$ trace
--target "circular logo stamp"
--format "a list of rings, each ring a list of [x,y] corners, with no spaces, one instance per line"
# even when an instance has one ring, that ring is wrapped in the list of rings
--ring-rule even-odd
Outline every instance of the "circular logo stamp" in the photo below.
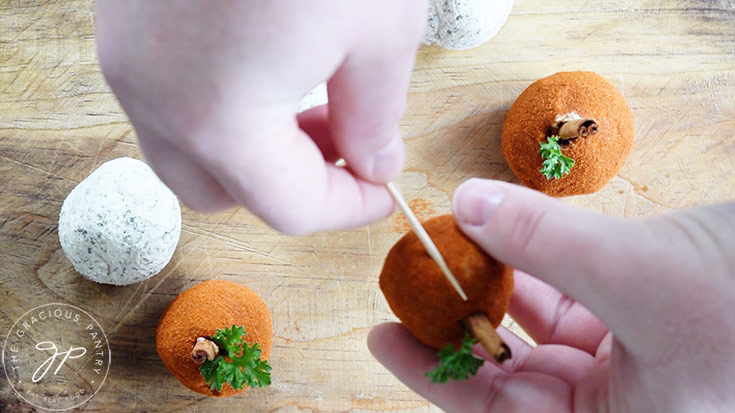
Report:
[[[33,406],[48,410],[65,410],[79,406],[93,397],[103,384],[108,373],[111,357],[107,338],[99,323],[89,314],[80,308],[68,304],[52,303],[34,308],[22,315],[13,325],[6,338],[2,353],[3,367],[10,384],[18,395]]]

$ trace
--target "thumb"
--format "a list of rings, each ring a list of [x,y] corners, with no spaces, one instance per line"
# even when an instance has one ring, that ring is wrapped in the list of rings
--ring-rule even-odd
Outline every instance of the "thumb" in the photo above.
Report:
[[[416,53],[425,22],[426,5],[424,0],[364,2],[359,21],[368,26],[364,31],[368,35],[356,44],[328,83],[329,113],[330,130],[335,147],[352,171],[361,178],[370,182],[383,184],[392,179],[400,172],[405,157],[403,141],[399,133],[400,120],[406,107],[406,96],[410,81]]]
[[[633,236],[641,223],[623,220],[572,207],[538,192],[504,182],[472,179],[458,186],[453,198],[452,207],[454,215],[462,231],[498,260],[543,280],[586,306],[606,322],[611,329],[616,325],[624,326],[636,317],[635,302],[625,305],[620,301],[636,299],[628,294],[629,290],[642,282],[634,278],[640,273],[632,268],[636,262],[638,243],[644,242],[642,237]]]
[[[687,361],[725,354],[735,342],[732,334],[706,340],[701,339],[732,324],[730,308],[735,305],[735,285],[732,281],[735,265],[732,247],[735,243],[735,203],[722,204],[681,211],[644,221],[624,220],[572,207],[535,191],[502,182],[472,179],[457,187],[453,200],[453,211],[462,231],[498,260],[543,280],[584,305],[601,319],[613,332],[618,340],[640,357],[656,362],[676,354],[686,354]],[[702,342],[715,343],[719,348],[702,351]]]

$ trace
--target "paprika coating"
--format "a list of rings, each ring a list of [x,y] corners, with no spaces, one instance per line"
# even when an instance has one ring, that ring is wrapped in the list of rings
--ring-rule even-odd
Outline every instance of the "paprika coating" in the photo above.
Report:
[[[632,112],[621,93],[608,81],[596,73],[587,71],[560,72],[536,81],[523,91],[507,112],[502,131],[502,146],[504,155],[511,170],[524,185],[556,197],[594,193],[608,183],[621,169],[631,150],[634,139],[634,121]],[[540,144],[553,134],[557,118],[571,113],[595,120],[598,125],[596,134],[575,139],[562,146],[562,153],[576,161],[567,176],[557,179],[547,179],[540,171],[543,160],[539,152]]]
[[[444,215],[427,220],[423,225],[446,261],[449,267],[468,296],[468,300],[464,302],[446,279],[438,266],[429,255],[413,231],[409,232],[393,246],[387,256],[380,277],[380,287],[391,309],[409,331],[424,344],[439,349],[450,343],[458,344],[466,334],[463,319],[475,313],[484,313],[495,327],[500,324],[509,304],[513,286],[513,269],[488,255],[462,233],[452,215]]]
[[[173,300],[160,319],[156,332],[156,347],[160,357],[168,369],[183,385],[196,392],[211,396],[220,397],[234,395],[248,389],[235,390],[226,382],[220,391],[211,390],[200,372],[200,365],[192,361],[191,354],[198,337],[210,338],[219,330],[235,325],[244,327],[246,334],[242,340],[250,344],[258,343],[262,350],[261,359],[267,360],[270,355],[273,334],[271,315],[265,303],[260,296],[246,286],[225,280],[212,280],[202,282],[184,291]]]

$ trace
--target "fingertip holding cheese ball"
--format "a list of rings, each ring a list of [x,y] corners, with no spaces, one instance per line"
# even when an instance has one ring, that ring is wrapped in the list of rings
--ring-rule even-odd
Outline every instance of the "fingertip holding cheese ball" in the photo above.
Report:
[[[464,50],[476,47],[488,41],[498,33],[507,19],[513,6],[514,0],[430,0],[427,25],[423,40],[425,44],[430,45],[435,44],[447,49],[456,50]]]
[[[634,139],[634,121],[632,112],[621,93],[609,82],[599,75],[590,71],[559,72],[534,82],[520,94],[507,113],[502,132],[502,146],[504,155],[511,170],[524,185],[556,197],[594,193],[608,183],[621,169],[631,150]],[[539,151],[542,143],[547,146],[551,142],[556,150],[556,155],[550,155],[564,168],[547,174],[546,168],[549,162]],[[570,164],[561,165],[563,156]]]
[[[248,388],[234,389],[229,383],[225,383],[219,391],[211,389],[205,380],[200,370],[202,364],[192,361],[192,352],[200,338],[209,339],[219,330],[235,325],[244,329],[245,334],[241,339],[250,345],[257,343],[261,351],[261,360],[267,360],[270,356],[273,331],[271,316],[266,304],[259,295],[246,286],[225,280],[212,280],[202,282],[184,291],[173,300],[160,319],[156,331],[156,345],[158,354],[169,371],[186,387],[196,392],[210,396],[220,397],[229,396],[243,392]]]
[[[100,283],[116,285],[127,285],[145,280],[160,272],[170,260],[178,242],[181,229],[181,212],[177,198],[158,178],[148,165],[136,159],[125,157],[105,162],[74,188],[64,201],[61,208],[58,227],[60,243],[65,254],[79,273],[90,280]]]
[[[513,286],[512,269],[488,255],[462,233],[452,215],[445,215],[423,222],[424,227],[446,261],[451,271],[468,296],[468,300],[464,301],[451,286],[438,266],[428,254],[415,233],[411,231],[398,241],[389,252],[380,276],[380,287],[391,309],[409,331],[426,345],[439,349],[451,343],[458,345],[465,335],[467,318],[479,313],[485,315],[495,328],[500,324],[509,304]]]

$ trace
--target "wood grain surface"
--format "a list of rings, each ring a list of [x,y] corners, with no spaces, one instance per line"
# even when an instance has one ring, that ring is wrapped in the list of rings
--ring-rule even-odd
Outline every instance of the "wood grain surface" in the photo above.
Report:
[[[135,134],[102,77],[96,59],[94,39],[94,2],[87,0],[32,1],[6,0],[0,2],[0,334],[4,336],[18,317],[35,306],[52,302],[70,303],[91,312],[109,336],[112,355],[111,371],[101,391],[80,409],[90,411],[168,411],[172,410],[312,412],[321,411],[439,411],[400,383],[372,358],[366,346],[366,335],[373,325],[394,319],[378,287],[377,279],[386,253],[408,227],[399,215],[355,230],[288,238],[270,229],[242,208],[208,216],[184,209],[182,238],[171,262],[157,277],[129,287],[100,286],[77,275],[59,247],[57,223],[61,203],[73,187],[103,162],[121,156],[140,157]],[[477,49],[461,52],[423,47],[419,52],[402,127],[408,149],[405,170],[397,181],[420,216],[427,217],[448,212],[451,192],[468,177],[484,177],[516,182],[502,156],[499,137],[505,113],[519,93],[534,80],[562,70],[594,70],[609,80],[623,93],[635,114],[636,140],[632,153],[619,175],[597,194],[563,199],[567,203],[632,220],[662,214],[675,209],[732,200],[735,187],[735,2],[722,0],[588,1],[517,0],[510,18],[496,38]],[[269,305],[274,319],[273,386],[225,399],[212,399],[188,391],[169,374],[156,354],[153,331],[163,310],[180,291],[202,280],[217,278],[244,283],[260,294]],[[15,395],[4,376],[0,375],[0,410],[34,410]]]

